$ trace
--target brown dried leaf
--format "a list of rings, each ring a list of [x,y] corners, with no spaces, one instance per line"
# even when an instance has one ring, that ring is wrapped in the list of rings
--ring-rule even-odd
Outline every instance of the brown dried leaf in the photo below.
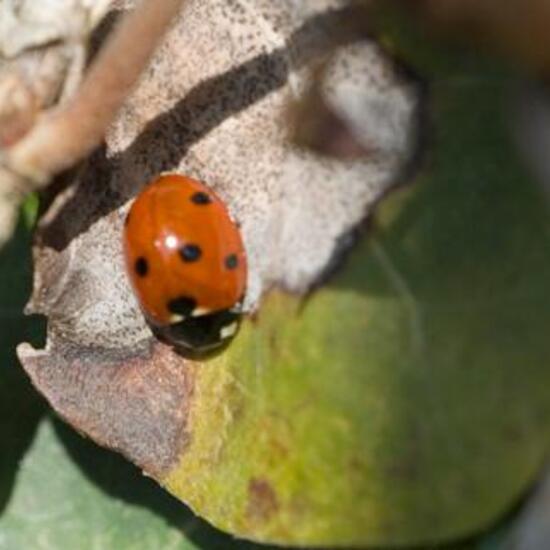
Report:
[[[47,2],[34,2],[30,0],[6,0],[0,3],[0,149],[8,148],[18,141],[32,128],[41,112],[55,105],[71,94],[80,81],[86,58],[88,38],[107,10],[110,0],[51,0]],[[1,168],[0,175],[0,247],[12,233],[19,205],[27,190],[23,179]]]

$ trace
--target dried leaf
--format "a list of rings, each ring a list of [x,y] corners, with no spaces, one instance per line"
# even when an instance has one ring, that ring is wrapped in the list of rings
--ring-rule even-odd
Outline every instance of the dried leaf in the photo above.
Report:
[[[365,82],[364,74],[357,75],[353,66],[368,72],[369,95],[378,117],[370,135],[376,152],[367,159],[351,163],[321,158],[292,146],[285,122],[289,104],[302,94],[311,72],[341,42],[340,24],[351,12],[340,2],[295,3],[189,1],[109,133],[105,144],[71,180],[57,182],[61,190],[51,201],[40,221],[35,250],[36,275],[29,311],[47,315],[49,324],[47,348],[37,351],[23,344],[18,353],[32,380],[61,416],[102,444],[119,450],[186,501],[193,496],[169,480],[185,455],[190,461],[206,461],[203,472],[215,471],[231,438],[229,428],[237,414],[226,394],[240,391],[235,369],[250,368],[254,363],[253,320],[222,357],[200,364],[184,358],[154,339],[136,304],[123,269],[120,238],[123,219],[133,196],[160,171],[177,170],[209,183],[224,199],[240,224],[248,256],[249,276],[245,305],[248,313],[262,316],[261,298],[274,286],[302,297],[333,268],[351,243],[350,236],[376,202],[393,184],[414,152],[419,90],[415,82],[403,77],[378,45],[371,41],[342,45],[338,55],[351,65],[337,77],[357,91]],[[316,523],[324,521],[326,510],[316,505],[316,487],[305,485],[302,495],[308,511],[291,531],[272,519],[289,510],[277,484],[273,485],[260,474],[249,481],[249,470],[241,476],[248,495],[244,523],[232,524],[233,514],[241,514],[240,508],[229,509],[211,520],[245,536],[271,540],[332,542],[336,534],[315,530]],[[352,517],[341,530],[343,540],[361,540],[362,521]],[[293,305],[283,316],[272,317],[277,324],[299,315]],[[261,359],[266,343],[259,343],[258,381],[262,384]],[[281,461],[290,467],[294,458],[282,450]],[[303,461],[315,447],[295,450]],[[201,513],[200,497],[193,495],[194,508]],[[320,407],[318,421],[328,412]]]
[[[23,52],[56,42],[75,42],[88,36],[98,22],[105,14],[111,0],[46,0],[38,3],[31,0],[4,0],[0,6],[0,55],[9,58],[15,57]]]

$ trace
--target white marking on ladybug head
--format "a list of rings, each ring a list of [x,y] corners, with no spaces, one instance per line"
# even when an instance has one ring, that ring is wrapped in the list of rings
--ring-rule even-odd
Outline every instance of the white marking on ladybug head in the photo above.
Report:
[[[170,316],[170,324],[173,324],[178,323],[186,319],[184,315],[172,313]]]
[[[203,307],[196,307],[191,313],[192,318],[193,317],[197,317],[211,313],[211,309],[210,309]]]
[[[221,340],[229,338],[235,335],[236,332],[238,327],[238,323],[237,322],[233,322],[221,328],[220,332],[220,336]]]

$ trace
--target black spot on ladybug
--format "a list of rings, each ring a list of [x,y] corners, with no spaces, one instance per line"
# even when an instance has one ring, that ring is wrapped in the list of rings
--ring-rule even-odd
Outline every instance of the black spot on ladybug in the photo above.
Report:
[[[225,265],[227,269],[232,270],[238,267],[238,258],[236,254],[229,254],[225,259]]]
[[[178,250],[181,257],[184,262],[194,262],[198,260],[201,256],[202,252],[201,248],[197,245],[193,244],[187,244]]]
[[[191,196],[191,200],[194,204],[199,205],[206,205],[211,203],[212,201],[210,197],[207,193],[199,191],[197,192],[196,192]]]
[[[167,305],[168,310],[172,313],[181,315],[187,317],[192,314],[195,309],[197,305],[196,300],[190,297],[182,296],[177,298],[170,300]]]
[[[138,257],[134,265],[135,272],[141,277],[145,277],[147,275],[149,268],[147,260],[143,257]]]

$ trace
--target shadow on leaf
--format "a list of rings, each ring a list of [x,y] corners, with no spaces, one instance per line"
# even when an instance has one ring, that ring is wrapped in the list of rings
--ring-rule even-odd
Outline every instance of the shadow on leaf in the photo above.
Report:
[[[276,547],[256,544],[236,539],[216,529],[193,513],[190,509],[160,488],[153,480],[142,475],[139,469],[114,452],[100,448],[90,441],[83,438],[60,421],[55,421],[55,431],[71,457],[87,478],[111,497],[119,499],[129,504],[146,508],[163,518],[170,525],[181,531],[183,536],[200,548],[211,550],[268,550]]]
[[[160,172],[173,170],[193,145],[222,123],[286,85],[291,72],[322,58],[336,46],[342,46],[369,36],[369,32],[358,15],[360,8],[348,7],[329,11],[311,17],[289,37],[285,45],[268,53],[262,53],[222,73],[200,81],[171,108],[149,121],[141,133],[127,149],[111,156],[104,144],[90,157],[86,171],[72,198],[67,201],[56,217],[56,221],[44,228],[41,237],[46,244],[59,251],[64,249],[74,238],[83,233],[95,222],[118,208],[136,194],[138,190]],[[114,14],[96,33],[96,45],[109,30],[118,15]],[[129,165],[139,176],[139,180],[128,186],[117,181],[118,176],[127,181]],[[79,220],[72,215],[75,208],[82,208],[83,203],[91,213]],[[169,136],[161,148],[157,140],[163,136]],[[51,199],[58,190],[55,186],[51,191]],[[64,224],[64,219],[71,219],[71,225]]]
[[[15,346],[22,341],[37,341],[45,331],[38,320],[23,316],[23,308],[30,292],[31,278],[30,253],[30,234],[20,225],[14,237],[0,253],[0,448],[0,513],[8,502],[14,486],[19,462],[31,442],[39,420],[45,409],[44,404],[32,387],[19,365],[15,355]]]

